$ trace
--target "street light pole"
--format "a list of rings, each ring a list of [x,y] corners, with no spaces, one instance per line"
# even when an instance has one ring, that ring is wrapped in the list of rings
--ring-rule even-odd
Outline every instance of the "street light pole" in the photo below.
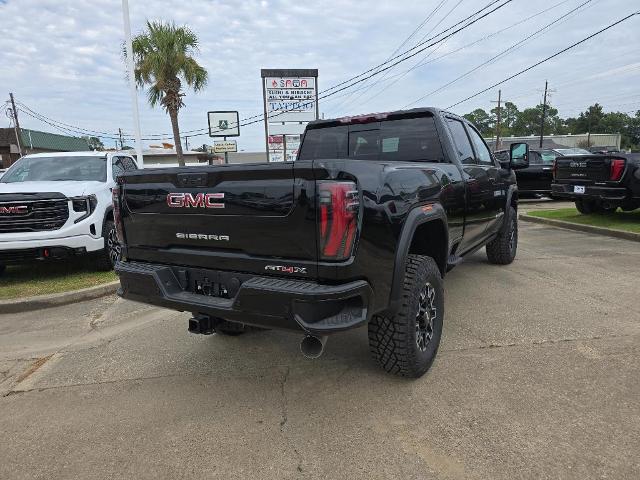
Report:
[[[126,56],[127,68],[131,98],[134,121],[134,134],[136,145],[137,161],[139,168],[144,168],[144,162],[143,157],[138,104],[136,87],[134,73],[134,66],[132,46],[131,31],[129,12],[128,0],[122,0],[122,7],[125,38]]]

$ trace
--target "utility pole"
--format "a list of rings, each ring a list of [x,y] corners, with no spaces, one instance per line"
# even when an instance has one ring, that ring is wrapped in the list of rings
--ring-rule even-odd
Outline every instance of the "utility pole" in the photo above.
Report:
[[[22,157],[21,137],[21,131],[18,117],[18,113],[15,104],[13,93],[10,92],[10,99],[12,107],[12,111],[14,122],[14,128],[20,157]]]
[[[123,149],[124,145],[123,140],[123,136],[121,128],[119,128],[120,147],[120,149]]]
[[[545,89],[544,94],[543,109],[540,129],[540,133],[539,146],[541,149],[543,145],[544,130],[544,127],[546,115],[547,105],[547,99],[548,81],[545,81]]]
[[[497,108],[496,131],[496,138],[494,146],[494,152],[500,149],[500,145],[501,141],[500,137],[501,117],[501,89],[498,92]],[[496,103],[492,101],[491,103]]]
[[[188,151],[189,149],[188,140],[188,136],[186,136],[184,137],[185,141],[185,150]]]

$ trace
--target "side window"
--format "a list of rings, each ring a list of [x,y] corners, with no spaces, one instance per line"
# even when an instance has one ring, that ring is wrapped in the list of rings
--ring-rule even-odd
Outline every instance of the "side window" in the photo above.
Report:
[[[137,170],[138,168],[133,158],[126,156],[125,157],[121,157],[120,156],[122,165],[125,171],[130,171]]]
[[[480,165],[495,165],[490,152],[484,141],[477,131],[473,128],[468,128],[469,134],[473,143],[476,154],[476,159]]]
[[[477,162],[468,137],[462,122],[452,119],[446,119],[453,137],[455,147],[460,161],[464,164],[476,164]]]
[[[531,151],[530,152],[530,164],[542,164],[542,158],[539,152]]]
[[[116,180],[118,176],[124,173],[124,167],[123,167],[121,162],[120,157],[113,157],[112,162],[112,176],[113,180]]]

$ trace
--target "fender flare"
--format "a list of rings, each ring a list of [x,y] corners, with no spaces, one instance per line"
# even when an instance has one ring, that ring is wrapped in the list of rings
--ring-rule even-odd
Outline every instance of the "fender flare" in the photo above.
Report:
[[[500,232],[503,233],[508,226],[508,216],[510,211],[510,207],[512,204],[512,200],[514,193],[517,197],[518,191],[518,187],[515,184],[511,185],[510,184],[507,194],[505,206],[505,213],[503,223],[500,229]],[[516,218],[517,216],[517,200],[516,202]]]
[[[445,245],[449,250],[449,234],[447,226],[447,215],[441,204],[433,203],[414,208],[408,214],[405,221],[397,243],[390,295],[389,310],[395,312],[399,306],[404,276],[404,272],[408,254],[415,232],[419,226],[429,222],[438,221],[442,221],[444,225],[445,235]],[[443,275],[446,270],[446,264],[443,266],[438,265],[439,268],[444,268]],[[445,262],[449,252],[445,252]]]
[[[104,226],[105,221],[106,223],[107,218],[113,211],[113,206],[111,205],[105,209],[103,216],[102,222],[102,226]]]

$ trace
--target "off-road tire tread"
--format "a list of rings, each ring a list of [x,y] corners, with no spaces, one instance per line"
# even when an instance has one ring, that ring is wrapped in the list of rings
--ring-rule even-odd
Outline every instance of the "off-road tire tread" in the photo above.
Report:
[[[497,237],[486,245],[486,252],[489,263],[500,265],[506,265],[512,263],[515,258],[517,250],[518,229],[517,216],[516,211],[511,205],[506,220],[508,222],[514,222],[514,227],[516,230],[516,239],[515,252],[511,252],[509,234],[509,230],[503,231],[500,232]]]
[[[420,292],[421,285],[425,283],[427,278],[440,279],[436,287],[438,295],[443,295],[441,275],[435,261],[431,257],[419,255],[409,254],[407,259],[401,297],[401,304],[395,316],[385,315],[374,315],[369,323],[369,344],[371,354],[386,372],[402,376],[416,378],[424,374],[430,367],[437,353],[438,345],[432,355],[427,364],[420,365],[415,356],[414,340],[410,332],[415,329],[414,317],[415,313],[410,310]],[[444,315],[442,310],[438,315]],[[437,339],[438,343],[440,339],[439,333]]]

